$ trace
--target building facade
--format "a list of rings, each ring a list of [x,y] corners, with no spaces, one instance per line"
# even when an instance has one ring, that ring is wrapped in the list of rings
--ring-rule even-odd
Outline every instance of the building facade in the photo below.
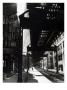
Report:
[[[57,37],[54,41],[52,45],[53,46],[57,46],[57,55],[58,65],[58,69],[59,73],[64,73],[64,33],[61,33],[61,31],[59,36],[57,36]],[[40,61],[40,65],[41,63],[40,67],[46,70],[48,70],[56,72],[57,65],[56,64],[56,51],[47,51],[43,54],[47,55],[47,57],[43,57]]]
[[[8,12],[7,14],[7,9],[3,9],[3,69],[4,73],[6,73],[7,74],[12,72],[12,73],[17,70],[16,68],[18,67],[17,62],[18,62],[17,59],[16,54],[15,56],[16,53],[17,48],[16,50],[17,47],[17,42],[19,35],[19,26],[17,14],[16,10],[17,8],[16,9],[16,4],[14,4],[14,8],[15,9],[13,13],[12,14],[13,9],[12,12],[11,10],[12,7],[13,8],[13,6],[11,7],[11,5],[11,3],[9,7],[9,3],[7,6],[5,3],[3,7],[6,8],[8,8],[8,6],[11,13]]]

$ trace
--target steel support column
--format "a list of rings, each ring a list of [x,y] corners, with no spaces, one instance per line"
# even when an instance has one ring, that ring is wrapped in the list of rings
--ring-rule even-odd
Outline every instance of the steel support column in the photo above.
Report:
[[[56,47],[56,73],[58,73],[58,56],[57,49],[57,45]]]
[[[18,52],[19,52],[18,55],[18,82],[22,82],[22,56],[23,44],[23,29],[22,32],[22,37],[21,34],[21,28],[20,26],[19,38],[19,43],[18,41],[19,46],[18,49],[19,47]]]
[[[48,70],[48,54],[47,56],[47,72]]]
[[[28,77],[29,65],[29,55],[27,50],[27,79],[28,81]]]
[[[43,60],[43,70],[44,68],[44,58]]]

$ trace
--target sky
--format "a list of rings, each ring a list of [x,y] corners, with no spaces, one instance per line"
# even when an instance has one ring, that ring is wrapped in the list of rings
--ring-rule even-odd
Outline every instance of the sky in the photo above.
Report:
[[[30,43],[30,30],[28,29],[23,29],[23,52],[27,52],[27,47]]]
[[[24,11],[25,13],[26,7],[26,3],[22,2],[24,3],[17,3],[17,14],[18,16],[22,14]]]

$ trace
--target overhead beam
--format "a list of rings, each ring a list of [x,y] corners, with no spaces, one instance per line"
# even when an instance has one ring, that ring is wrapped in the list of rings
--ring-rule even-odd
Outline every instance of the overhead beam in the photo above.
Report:
[[[53,31],[47,41],[45,47],[47,45],[53,36],[54,34],[54,33]]]
[[[20,20],[22,28],[27,29],[33,29],[31,28],[37,29],[35,28],[39,29],[42,28],[40,29],[45,29],[45,27],[47,31],[56,31],[54,30],[59,31],[64,31],[64,13],[60,14],[58,13],[62,11],[60,10],[59,10],[57,15],[55,19],[54,20],[50,19],[52,20],[49,19],[46,19],[46,16],[47,12],[44,8],[44,10],[42,9],[38,9],[34,8],[36,9],[30,9],[26,11],[18,17],[20,17]],[[26,13],[29,12],[29,18],[25,17],[24,16],[25,12]],[[63,11],[64,11],[64,10],[63,9]]]
[[[56,47],[55,46],[53,47],[47,47],[49,46],[45,47],[39,46],[41,47],[37,47],[31,48],[33,47],[28,47],[28,51],[56,51]]]

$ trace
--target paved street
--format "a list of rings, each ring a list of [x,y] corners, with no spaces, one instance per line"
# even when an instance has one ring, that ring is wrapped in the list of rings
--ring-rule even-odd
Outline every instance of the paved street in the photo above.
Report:
[[[38,68],[32,67],[34,68],[30,68],[28,72],[28,79],[29,80],[25,80],[27,76],[27,75],[24,71],[22,74],[24,74],[22,76],[24,84],[25,83],[54,83],[52,82],[57,83],[63,83],[64,82],[63,77],[63,76],[59,74],[55,74],[49,71],[44,70],[40,68]],[[11,82],[16,83],[17,81],[17,74],[14,75],[10,77],[5,79],[4,82],[6,82],[9,83],[7,82],[13,83]]]
[[[29,77],[28,82],[33,82],[34,79],[34,82],[41,83],[50,83],[52,82],[45,77],[44,76],[43,74],[42,74],[37,70],[33,67],[33,71],[31,67],[29,71],[29,72],[32,76],[33,74],[33,79]]]
[[[33,67],[33,71],[31,67],[29,70],[28,81],[26,82],[31,83],[50,83],[52,82],[45,77],[38,71]],[[7,78],[3,81],[6,82],[8,83],[9,81],[11,83],[12,82],[16,83],[17,81],[17,74],[14,75],[9,78]]]
[[[64,81],[64,75],[62,74],[51,71],[48,70],[48,71],[41,68],[38,68],[36,67],[37,70],[45,76],[43,77],[45,77],[51,81],[51,82],[56,83],[63,83]]]

